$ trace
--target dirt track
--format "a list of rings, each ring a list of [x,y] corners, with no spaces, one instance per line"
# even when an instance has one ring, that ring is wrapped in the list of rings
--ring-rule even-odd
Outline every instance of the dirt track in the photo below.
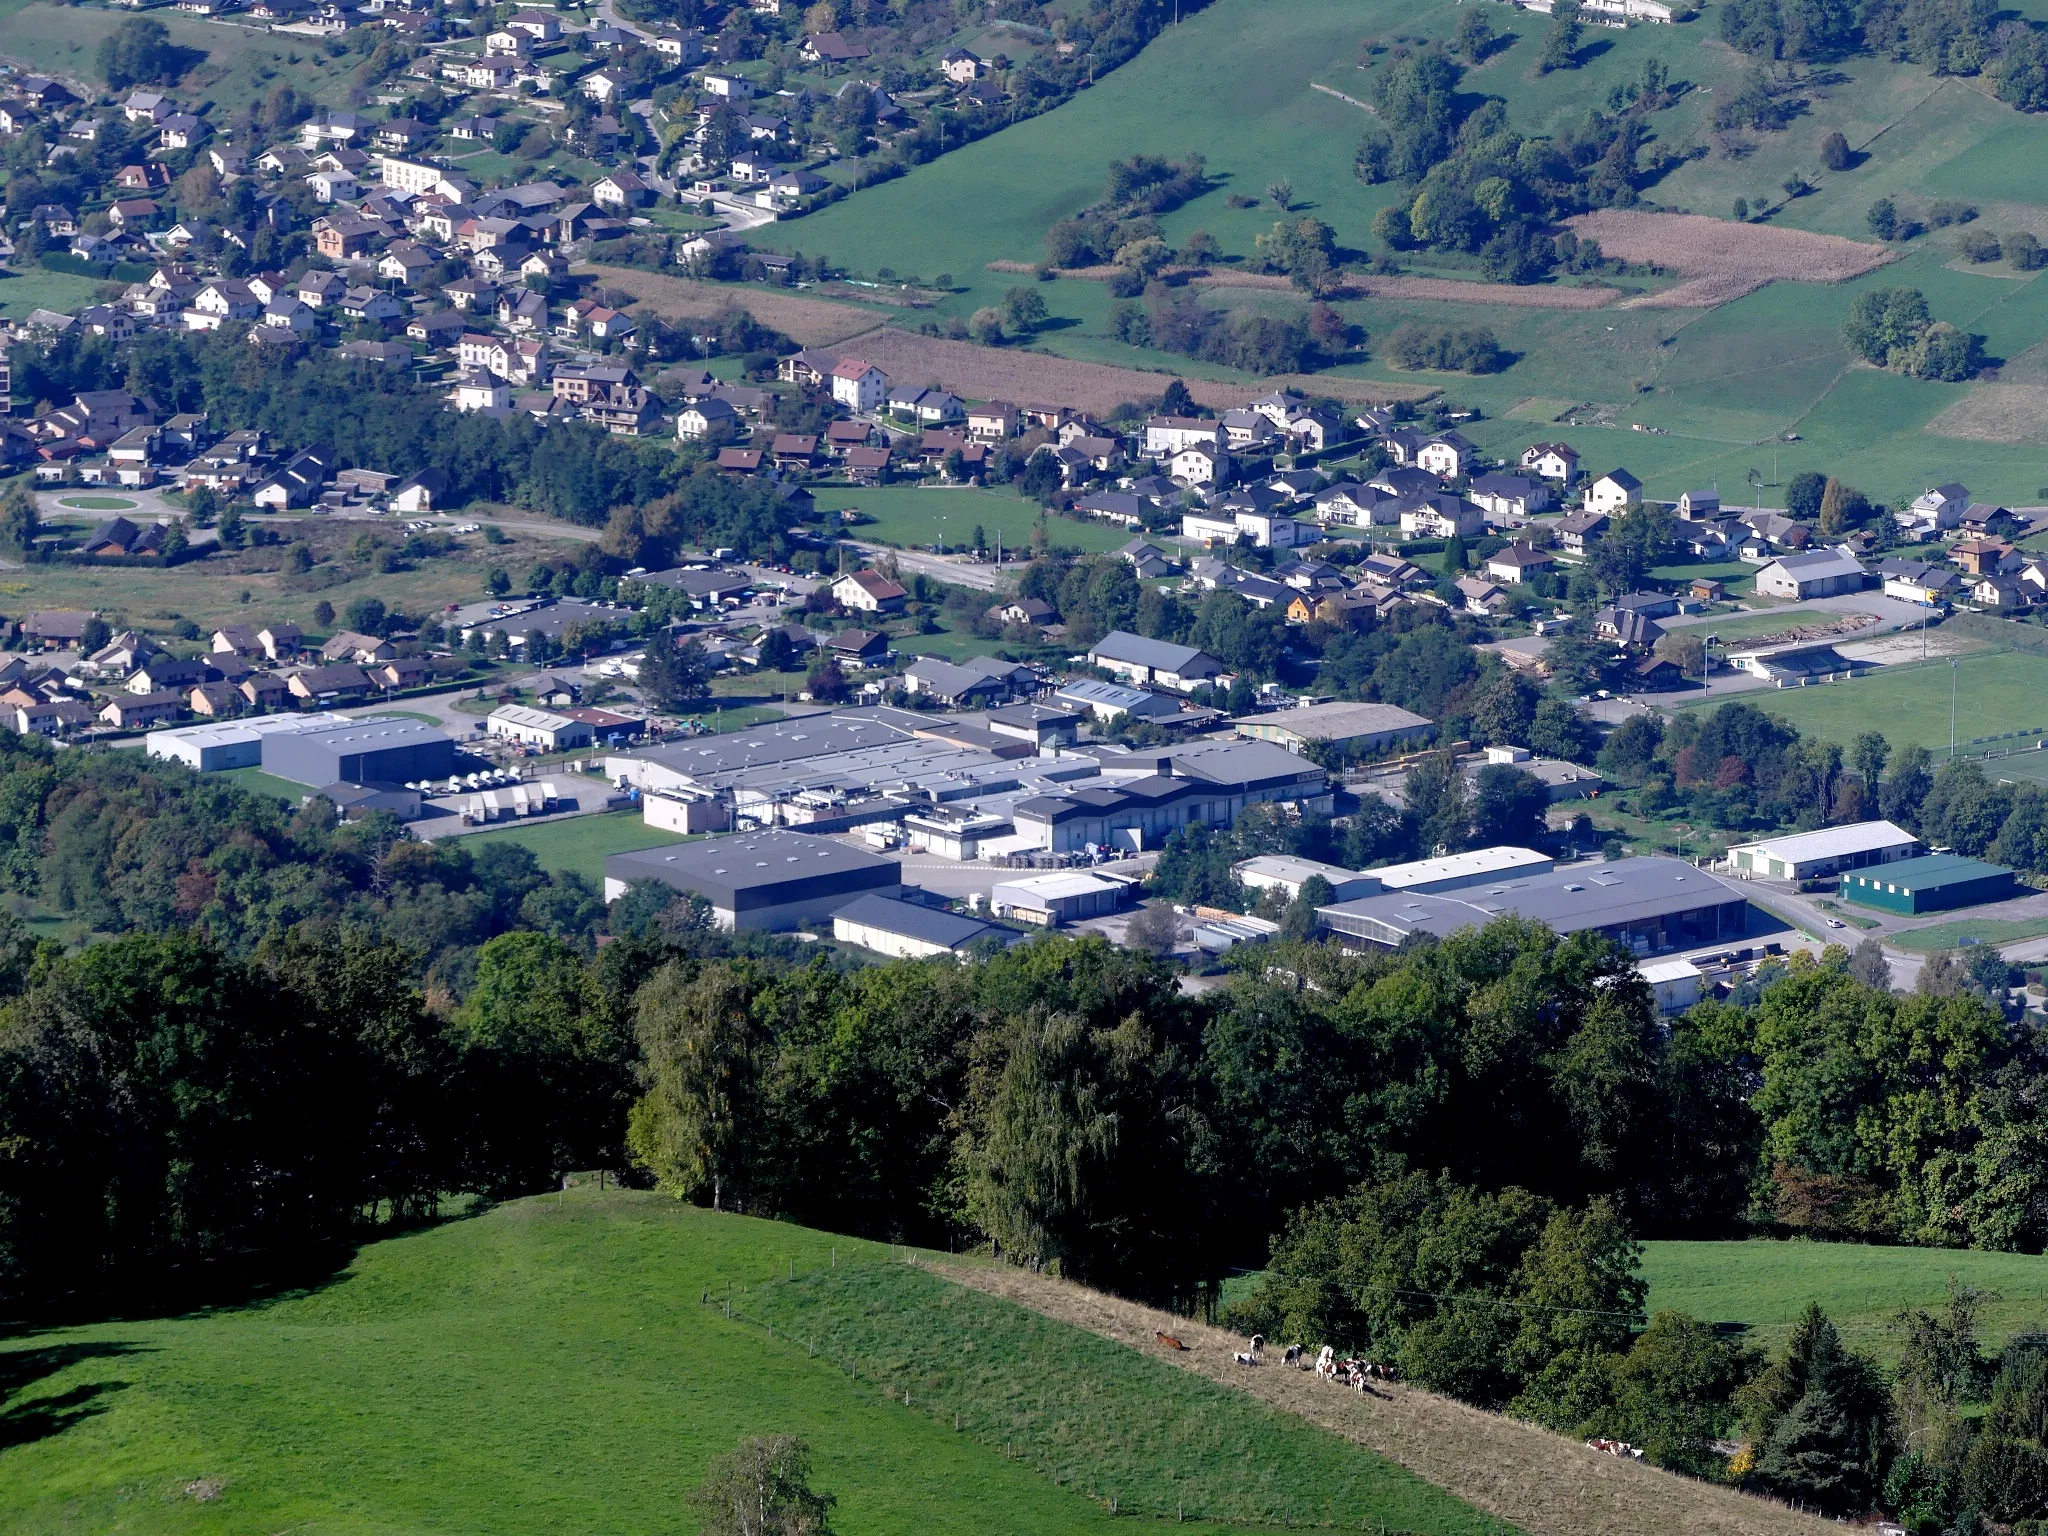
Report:
[[[1822,1536],[1839,1530],[1830,1522],[1725,1489],[1605,1455],[1555,1434],[1405,1386],[1380,1384],[1370,1398],[1274,1363],[1257,1369],[1238,1367],[1231,1358],[1243,1342],[1231,1334],[1068,1283],[1007,1268],[936,1264],[934,1271],[1246,1392],[1378,1452],[1475,1505],[1538,1536]],[[1184,1352],[1168,1351],[1154,1339],[1157,1330],[1167,1330],[1190,1347]]]

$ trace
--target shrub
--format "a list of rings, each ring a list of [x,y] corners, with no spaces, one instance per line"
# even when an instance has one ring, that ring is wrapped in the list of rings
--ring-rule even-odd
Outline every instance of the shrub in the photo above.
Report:
[[[1837,130],[1825,135],[1820,142],[1819,151],[1821,162],[1828,171],[1837,172],[1847,170],[1852,163],[1853,155],[1845,136]]]
[[[1895,204],[1888,198],[1881,198],[1872,204],[1867,214],[1867,226],[1879,239],[1889,241],[1898,234],[1900,223]]]
[[[1934,202],[1929,209],[1928,222],[1934,229],[1970,223],[1978,216],[1978,209],[1973,205],[1963,201],[1951,199],[1942,199]]]
[[[1965,232],[1957,242],[1958,251],[1969,261],[1980,264],[1999,260],[2004,253],[1998,236],[1990,231],[1978,229]]]
[[[1458,329],[1409,323],[1398,328],[1388,342],[1388,354],[1397,367],[1414,370],[1455,371],[1477,374],[1499,372],[1510,360],[1488,328]]]
[[[2044,257],[2043,248],[2039,240],[2030,232],[2020,231],[2008,235],[2003,242],[2006,259],[2017,269],[2025,271],[2039,270],[2048,259]]]

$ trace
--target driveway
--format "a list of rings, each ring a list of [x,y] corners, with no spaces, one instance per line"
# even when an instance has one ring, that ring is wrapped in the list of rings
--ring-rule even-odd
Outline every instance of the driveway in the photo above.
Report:
[[[1020,566],[1010,561],[1000,566],[988,561],[976,561],[964,556],[945,556],[852,540],[846,540],[855,548],[875,559],[893,555],[900,571],[924,574],[932,579],[993,593],[1009,590],[1013,585]]]

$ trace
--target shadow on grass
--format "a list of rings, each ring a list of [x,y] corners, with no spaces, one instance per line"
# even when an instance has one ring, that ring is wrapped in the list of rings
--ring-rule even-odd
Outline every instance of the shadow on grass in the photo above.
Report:
[[[83,1383],[55,1395],[18,1402],[22,1391],[85,1360],[116,1358],[137,1352],[137,1346],[115,1341],[44,1346],[0,1353],[0,1428],[0,1452],[49,1438],[107,1410],[109,1394],[126,1389],[127,1383],[119,1380]]]

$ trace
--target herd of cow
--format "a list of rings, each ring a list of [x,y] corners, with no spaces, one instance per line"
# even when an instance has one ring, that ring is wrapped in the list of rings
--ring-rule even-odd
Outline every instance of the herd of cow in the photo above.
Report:
[[[1317,1377],[1367,1393],[1370,1380],[1394,1382],[1401,1378],[1393,1365],[1355,1358],[1338,1359],[1332,1346],[1324,1345],[1311,1361],[1304,1344],[1286,1345],[1281,1356],[1281,1364],[1300,1370],[1314,1370]],[[1644,1451],[1620,1440],[1598,1438],[1585,1441],[1587,1447],[1622,1459],[1643,1460]],[[1257,1367],[1265,1363],[1266,1338],[1256,1333],[1249,1338],[1247,1350],[1234,1352],[1233,1360],[1238,1366]],[[1166,1349],[1185,1352],[1189,1347],[1175,1335],[1156,1330],[1155,1340]]]

